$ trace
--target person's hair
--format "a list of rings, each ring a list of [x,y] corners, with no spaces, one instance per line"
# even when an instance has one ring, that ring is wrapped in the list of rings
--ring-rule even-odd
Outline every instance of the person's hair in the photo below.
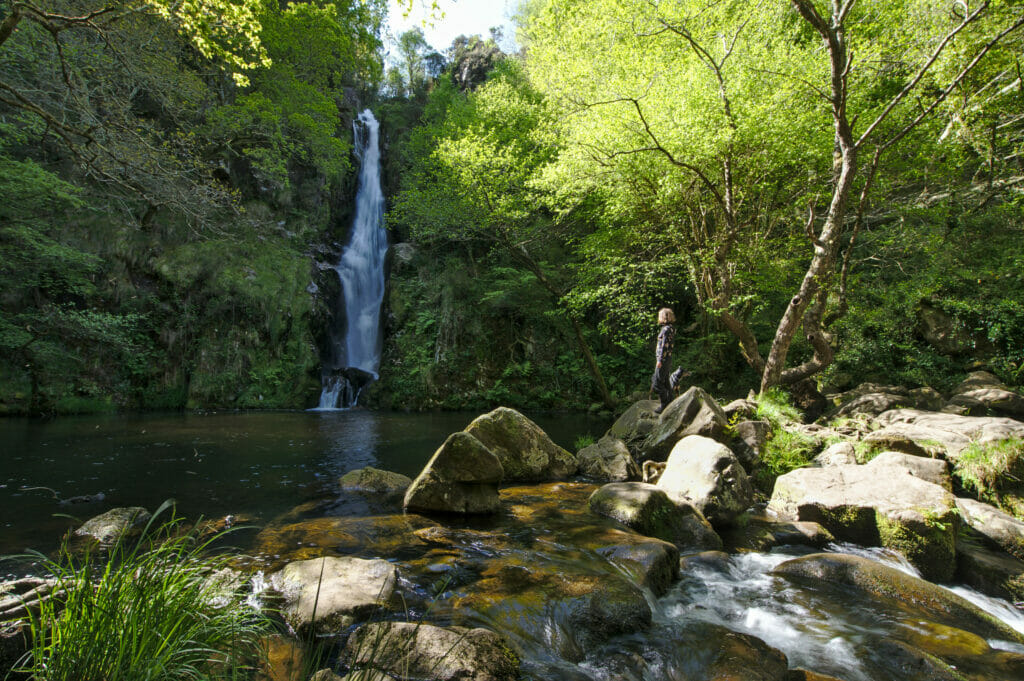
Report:
[[[661,308],[658,312],[658,324],[666,324],[676,322],[675,317],[673,311],[669,308]]]

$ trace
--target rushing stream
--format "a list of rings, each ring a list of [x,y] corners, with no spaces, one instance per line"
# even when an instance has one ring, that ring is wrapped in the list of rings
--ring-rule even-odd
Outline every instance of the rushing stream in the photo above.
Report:
[[[61,513],[85,519],[115,506],[139,505],[152,509],[171,496],[186,517],[231,515],[255,528],[238,536],[239,546],[267,574],[289,561],[332,554],[387,558],[399,568],[403,614],[392,614],[444,624],[484,626],[503,633],[522,656],[524,679],[687,681],[716,678],[780,678],[758,672],[780,663],[847,681],[1011,681],[1024,678],[1024,641],[970,632],[970,626],[907,603],[831,585],[799,583],[772,572],[783,562],[819,549],[781,545],[766,554],[727,544],[727,551],[684,556],[678,581],[648,584],[633,567],[646,541],[612,520],[591,514],[586,501],[596,486],[583,481],[502,487],[502,511],[495,517],[471,518],[402,514],[400,500],[340,491],[336,478],[349,470],[372,465],[414,477],[447,434],[465,427],[474,415],[352,412],[187,414],[67,418],[48,423],[16,419],[0,420],[0,437],[6,452],[0,463],[0,553],[53,549],[63,531],[77,523]],[[571,448],[578,434],[601,434],[609,424],[580,417],[539,417],[535,420],[562,446]],[[958,593],[1024,636],[1024,615],[1011,604],[954,585]],[[913,574],[913,568],[890,551],[832,544],[823,550],[861,555]]]

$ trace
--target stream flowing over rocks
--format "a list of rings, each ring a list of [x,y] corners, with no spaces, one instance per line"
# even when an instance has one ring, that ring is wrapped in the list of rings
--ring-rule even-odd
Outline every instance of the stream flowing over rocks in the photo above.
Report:
[[[333,645],[316,679],[641,680],[830,681],[1005,681],[1024,678],[1024,611],[1013,604],[1024,599],[1024,524],[1005,503],[1002,509],[987,502],[1020,498],[1014,471],[1024,453],[993,460],[1012,468],[992,478],[1000,494],[980,500],[968,485],[986,446],[1019,447],[1024,423],[994,411],[1012,409],[1015,402],[974,376],[970,390],[941,399],[924,390],[910,408],[909,392],[892,386],[834,397],[836,417],[820,424],[768,423],[752,399],[722,406],[700,388],[690,388],[659,415],[650,400],[632,404],[598,442],[575,455],[559,447],[531,420],[509,408],[495,410],[446,438],[413,481],[368,467],[348,472],[338,483],[337,496],[360,495],[366,514],[333,516],[338,499],[312,500],[262,526],[253,542],[253,601],[272,603],[297,638],[312,635]],[[807,465],[778,476],[771,487],[758,489],[770,446],[782,428],[815,443]],[[984,416],[959,413],[964,393],[987,405]]]

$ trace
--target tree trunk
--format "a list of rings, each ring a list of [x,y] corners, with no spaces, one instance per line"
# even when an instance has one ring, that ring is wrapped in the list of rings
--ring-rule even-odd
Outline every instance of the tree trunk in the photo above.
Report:
[[[22,18],[22,14],[19,7],[15,5],[11,12],[0,24],[0,46],[8,39],[15,29]]]

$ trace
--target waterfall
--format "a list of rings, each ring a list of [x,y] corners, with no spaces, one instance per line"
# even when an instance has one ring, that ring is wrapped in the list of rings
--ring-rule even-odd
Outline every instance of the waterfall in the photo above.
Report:
[[[340,279],[342,295],[338,303],[344,306],[343,314],[337,315],[345,320],[345,329],[331,329],[331,346],[324,360],[322,379],[322,391],[318,409],[346,408],[355,405],[362,387],[377,378],[381,351],[381,332],[380,312],[385,289],[384,266],[388,244],[383,218],[384,200],[380,178],[379,123],[368,109],[363,111],[353,123],[355,150],[360,166],[354,218],[349,243],[334,268]]]

